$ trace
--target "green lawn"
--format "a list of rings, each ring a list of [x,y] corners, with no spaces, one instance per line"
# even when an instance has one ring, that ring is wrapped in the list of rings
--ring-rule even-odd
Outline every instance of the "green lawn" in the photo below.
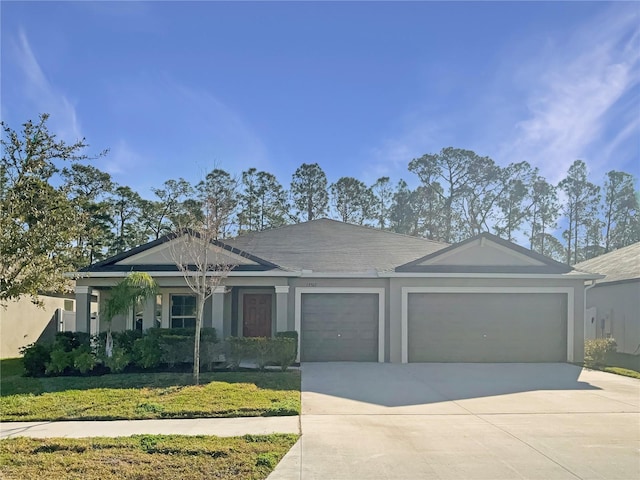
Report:
[[[296,415],[300,413],[300,372],[241,372],[201,373],[201,385],[193,386],[191,374],[167,373],[113,374],[90,377],[63,377],[35,378],[23,377],[20,359],[0,360],[0,421],[93,420],[174,418],[232,417],[253,416]]]
[[[95,480],[124,479],[204,479],[233,480],[242,479],[265,479],[297,439],[296,435],[273,434],[265,436],[251,436],[224,438],[210,436],[140,435],[125,438],[47,439],[18,438],[0,441],[0,479],[38,479],[49,478]]]

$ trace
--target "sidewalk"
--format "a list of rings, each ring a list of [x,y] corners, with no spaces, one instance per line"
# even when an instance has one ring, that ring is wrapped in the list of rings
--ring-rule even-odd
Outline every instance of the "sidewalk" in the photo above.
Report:
[[[138,434],[214,435],[222,437],[241,436],[247,434],[259,435],[275,433],[300,433],[300,416],[289,416],[277,417],[213,418],[191,419],[129,420],[103,421],[28,422],[6,422],[0,423],[0,439],[23,436],[39,438],[54,437],[80,438],[85,437],[109,437],[128,436]]]

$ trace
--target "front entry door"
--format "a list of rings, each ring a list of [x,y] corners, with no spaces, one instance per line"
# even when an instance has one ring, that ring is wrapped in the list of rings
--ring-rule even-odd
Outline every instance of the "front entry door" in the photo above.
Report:
[[[268,294],[245,294],[243,297],[243,337],[271,337],[272,333],[272,295]]]

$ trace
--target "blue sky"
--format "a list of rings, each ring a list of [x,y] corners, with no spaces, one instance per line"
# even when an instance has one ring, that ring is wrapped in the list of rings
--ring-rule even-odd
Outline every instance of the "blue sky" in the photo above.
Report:
[[[618,168],[640,177],[640,3],[608,2],[459,2],[355,3],[89,2],[1,2],[1,119],[15,127],[42,112],[51,113],[51,129],[67,141],[85,136],[95,152],[110,147],[110,154],[94,164],[147,197],[167,179],[183,177],[195,183],[214,166],[239,174],[251,166],[274,173],[287,188],[293,172],[302,163],[319,162],[332,182],[343,176],[354,176],[372,184],[380,175],[417,182],[406,169],[410,159],[451,146],[471,149],[502,164],[527,160],[552,182],[559,181],[575,158],[584,159],[591,169],[591,180],[601,183],[605,171]]]

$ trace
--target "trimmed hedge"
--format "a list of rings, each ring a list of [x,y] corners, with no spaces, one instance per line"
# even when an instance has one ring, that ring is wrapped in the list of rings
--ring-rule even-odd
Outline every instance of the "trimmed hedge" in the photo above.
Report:
[[[282,335],[274,338],[258,337],[230,337],[226,339],[227,347],[227,362],[230,368],[237,369],[242,361],[255,361],[257,367],[261,370],[265,370],[267,365],[278,365],[284,371],[295,362],[297,354],[297,341],[293,338]]]

